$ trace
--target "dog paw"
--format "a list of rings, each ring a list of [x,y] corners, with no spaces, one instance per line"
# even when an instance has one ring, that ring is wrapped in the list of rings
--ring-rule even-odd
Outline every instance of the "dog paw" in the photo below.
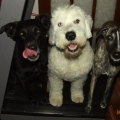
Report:
[[[92,107],[91,105],[87,105],[85,108],[85,110],[88,114],[89,112],[90,114]]]
[[[38,107],[39,103],[37,100],[33,99],[31,100],[30,101],[32,106],[34,107]]]
[[[15,90],[11,90],[7,93],[10,95],[14,95],[15,94]]]
[[[47,97],[41,97],[41,102],[44,106],[45,105],[49,102],[48,101]]]
[[[75,103],[83,103],[84,99],[84,96],[79,94],[75,94],[71,95],[71,100]]]
[[[100,106],[103,110],[105,107],[106,109],[107,103],[103,101],[103,102],[100,103]]]
[[[62,105],[63,101],[62,102],[62,97],[51,97],[49,100],[51,105],[55,106],[56,107],[60,107]]]

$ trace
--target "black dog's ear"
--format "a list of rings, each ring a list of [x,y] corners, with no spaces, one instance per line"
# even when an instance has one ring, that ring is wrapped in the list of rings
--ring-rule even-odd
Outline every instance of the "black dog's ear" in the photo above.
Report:
[[[11,22],[13,23],[9,23],[1,27],[0,32],[1,35],[3,32],[6,32],[8,37],[9,37],[13,38],[16,32],[17,22]]]
[[[50,15],[48,14],[42,14],[37,16],[36,15],[35,19],[39,19],[40,23],[42,24],[44,28],[48,29],[50,26]]]

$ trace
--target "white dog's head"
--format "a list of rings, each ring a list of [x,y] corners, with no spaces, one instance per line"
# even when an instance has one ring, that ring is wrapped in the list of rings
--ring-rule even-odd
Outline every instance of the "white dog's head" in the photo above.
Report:
[[[90,16],[85,14],[85,12],[79,7],[72,5],[70,6],[68,6],[60,7],[52,13],[51,26],[49,34],[50,38],[49,39],[49,43],[52,45],[54,45],[61,50],[65,51],[64,52],[64,55],[68,58],[77,58],[80,54],[86,43],[86,40],[90,38],[92,36],[91,31],[92,24],[92,20]]]

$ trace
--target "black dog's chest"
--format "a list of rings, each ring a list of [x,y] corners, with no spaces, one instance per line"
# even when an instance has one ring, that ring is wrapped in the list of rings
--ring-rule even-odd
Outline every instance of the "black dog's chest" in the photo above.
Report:
[[[24,74],[26,78],[28,77],[29,79],[30,76],[35,78],[38,77],[39,77],[40,73],[41,75],[42,69],[39,69],[42,67],[39,65],[35,65],[37,66],[26,68],[30,70],[27,70]]]
[[[24,74],[26,78],[29,78],[30,76],[35,78],[39,77],[39,76],[42,72],[41,66],[42,67],[39,63],[39,65],[37,64],[38,65],[27,68],[27,70]]]
[[[33,65],[33,63],[29,63],[29,62],[24,64],[19,61],[20,64],[16,64],[16,66],[11,68],[11,69],[13,72],[11,73],[14,73],[18,80],[22,81],[22,80],[26,81],[24,80],[29,80],[29,81],[37,79],[39,79],[39,78],[41,75],[43,71],[42,69],[46,69],[45,66],[43,66],[40,62],[40,60],[38,63],[34,63]]]

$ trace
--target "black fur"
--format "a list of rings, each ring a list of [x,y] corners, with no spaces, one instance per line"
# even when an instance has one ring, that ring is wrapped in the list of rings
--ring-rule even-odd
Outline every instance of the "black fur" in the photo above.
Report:
[[[47,66],[48,60],[47,39],[46,35],[50,25],[50,18],[47,14],[43,14],[38,16],[34,19],[9,23],[0,28],[0,34],[4,32],[6,32],[8,37],[12,38],[16,43],[14,52],[13,57],[10,74],[10,83],[15,84],[16,82],[16,80],[21,82],[23,87],[27,94],[27,95],[32,103],[37,102],[34,94],[30,86],[31,82],[32,83],[42,84],[42,97],[41,99],[44,100],[43,98],[46,97],[47,91]],[[28,50],[30,51],[27,54],[23,51]],[[30,52],[32,49],[35,53]],[[28,56],[25,59],[25,55]],[[28,54],[34,54],[32,55],[27,55]],[[38,55],[33,55],[36,53]],[[23,55],[23,53],[26,54],[24,55]]]

